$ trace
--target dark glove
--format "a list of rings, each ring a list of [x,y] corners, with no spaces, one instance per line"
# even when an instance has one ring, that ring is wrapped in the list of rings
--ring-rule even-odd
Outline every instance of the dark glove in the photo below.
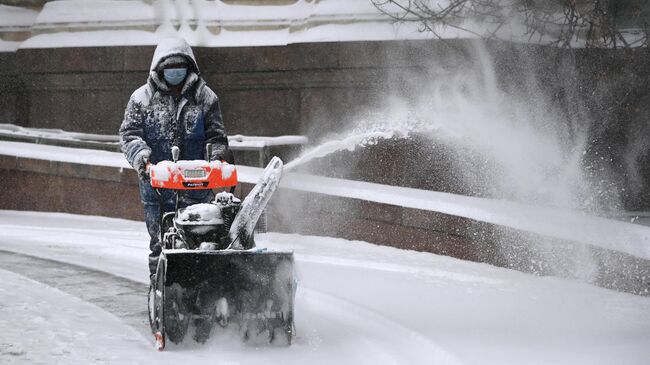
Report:
[[[229,163],[230,164],[235,164],[235,160],[232,151],[227,148],[215,148],[212,153],[211,160],[214,161],[224,161]]]
[[[147,150],[147,152],[143,152],[139,154],[136,158],[134,162],[134,167],[137,173],[140,180],[147,183],[150,179],[148,171],[148,166],[150,154]]]

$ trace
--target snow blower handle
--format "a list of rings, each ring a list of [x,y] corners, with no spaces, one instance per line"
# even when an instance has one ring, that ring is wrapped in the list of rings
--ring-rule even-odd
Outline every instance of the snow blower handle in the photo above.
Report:
[[[178,146],[172,146],[171,150],[172,154],[172,158],[173,162],[177,162],[179,158],[180,154],[180,150]]]
[[[205,153],[205,159],[206,161],[211,162],[212,150],[212,143],[208,143],[206,144]]]
[[[205,147],[205,159],[206,161],[211,162],[212,160],[213,144],[211,143],[207,143]],[[229,190],[230,193],[233,194],[235,193],[236,187],[237,186],[231,186]]]

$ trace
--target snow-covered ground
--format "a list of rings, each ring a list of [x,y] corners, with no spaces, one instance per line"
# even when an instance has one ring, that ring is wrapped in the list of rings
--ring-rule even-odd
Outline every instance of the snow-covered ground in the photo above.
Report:
[[[65,131],[60,129],[30,128],[6,123],[0,123],[0,137],[19,138],[28,138],[36,140],[55,141],[72,141],[95,142],[117,146],[119,139],[119,135],[85,133]],[[242,149],[255,149],[272,146],[291,145],[304,145],[308,143],[308,138],[304,136],[296,135],[266,136],[249,136],[239,134],[228,136],[229,146]]]
[[[215,47],[276,46],[298,43],[327,42],[444,39],[475,39],[480,35],[518,42],[548,43],[557,40],[549,35],[531,37],[529,30],[516,19],[498,26],[478,18],[461,18],[451,26],[438,26],[432,31],[423,31],[422,25],[417,22],[397,22],[377,9],[370,0],[302,0],[279,2],[275,4],[264,2],[260,4],[219,0],[92,0],[60,0],[46,2],[40,11],[19,7],[0,5],[0,32],[15,32],[20,39],[26,38],[22,33],[31,32],[31,36],[23,41],[0,41],[0,51],[15,51],[20,48],[39,48],[107,46],[155,45],[164,37],[175,36],[183,37],[193,46]],[[386,1],[380,8],[393,16],[413,20],[415,16]],[[622,35],[631,46],[639,45],[643,33],[637,28],[622,30]],[[448,0],[427,0],[423,3],[432,8],[447,6]],[[581,39],[575,39],[571,46],[582,47],[586,43]]]
[[[0,332],[0,364],[43,364],[47,363],[62,364],[125,363],[130,360],[134,363],[146,363],[152,359],[146,354],[147,342],[135,329],[126,325],[117,318],[78,298],[6,270],[0,269]]]
[[[296,307],[297,336],[291,348],[250,347],[231,341],[170,348],[162,353],[155,352],[145,334],[147,325],[135,326],[69,294],[7,271],[0,268],[0,363],[163,363],[269,364],[613,364],[647,364],[650,357],[650,299],[555,278],[533,276],[505,269],[434,255],[330,238],[269,233],[258,237],[258,246],[294,250],[299,277]],[[143,222],[68,214],[0,211],[0,250],[16,252],[105,271],[140,283],[147,283],[147,236]]]
[[[163,37],[176,36],[184,37],[192,46],[224,47],[285,45],[293,43],[374,40],[415,39],[431,39],[431,34],[419,31],[418,25],[409,23],[396,26],[390,17],[381,14],[368,0],[299,0],[285,4],[265,5],[234,4],[221,1],[187,0],[124,1],[106,0],[60,0],[46,3],[40,12],[24,8],[9,6],[0,6],[0,31],[13,31],[15,22],[34,34],[24,41],[0,43],[2,51],[14,51],[20,48],[149,45],[157,44]],[[472,33],[440,28],[439,32],[449,38],[461,36],[472,37]],[[8,25],[1,22],[4,18]]]

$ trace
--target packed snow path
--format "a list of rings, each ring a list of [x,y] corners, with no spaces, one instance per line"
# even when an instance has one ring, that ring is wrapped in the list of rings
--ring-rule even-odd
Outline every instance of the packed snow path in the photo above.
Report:
[[[271,363],[308,364],[523,364],[527,363],[580,364],[646,364],[650,354],[650,299],[554,278],[541,278],[509,270],[434,255],[329,238],[268,233],[259,237],[257,245],[295,251],[300,280],[296,304],[297,336],[291,348],[245,346],[227,335],[215,335],[205,347],[189,343],[181,348],[173,346],[163,353],[155,352],[147,335],[146,318],[138,319],[137,313],[144,315],[146,292],[139,299],[135,292],[147,282],[147,236],[142,222],[64,214],[0,211],[0,250],[22,254],[0,253],[0,359],[0,363],[117,363],[169,363],[266,364]],[[31,260],[25,255],[39,257],[49,261]],[[46,270],[54,270],[58,273],[51,278]]]
[[[147,318],[146,297],[141,294],[149,289],[146,284],[114,276],[109,273],[95,270],[72,264],[63,264],[54,260],[41,259],[31,256],[0,250],[0,267],[4,270],[11,271],[48,286],[70,294],[94,305],[118,317],[125,323],[136,329],[141,331],[144,336],[149,335]]]
[[[0,305],[0,364],[90,364],[149,363],[151,358],[146,353],[147,343],[140,334],[116,317],[78,298],[23,276],[7,271],[3,267],[0,271],[0,297],[3,301]]]

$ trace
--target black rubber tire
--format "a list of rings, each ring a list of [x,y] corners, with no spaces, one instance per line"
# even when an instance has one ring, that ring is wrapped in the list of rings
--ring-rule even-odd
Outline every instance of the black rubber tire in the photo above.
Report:
[[[188,307],[188,303],[187,299],[184,295],[184,291],[181,289],[166,288],[164,305],[165,321],[165,332],[168,339],[177,344],[182,342],[187,332],[191,319],[191,313]]]
[[[162,343],[164,348],[165,338],[165,329],[164,306],[164,275],[166,262],[162,256],[159,260],[156,272],[156,276],[150,285],[148,299],[148,308],[150,325],[153,334],[158,333],[162,334]]]

